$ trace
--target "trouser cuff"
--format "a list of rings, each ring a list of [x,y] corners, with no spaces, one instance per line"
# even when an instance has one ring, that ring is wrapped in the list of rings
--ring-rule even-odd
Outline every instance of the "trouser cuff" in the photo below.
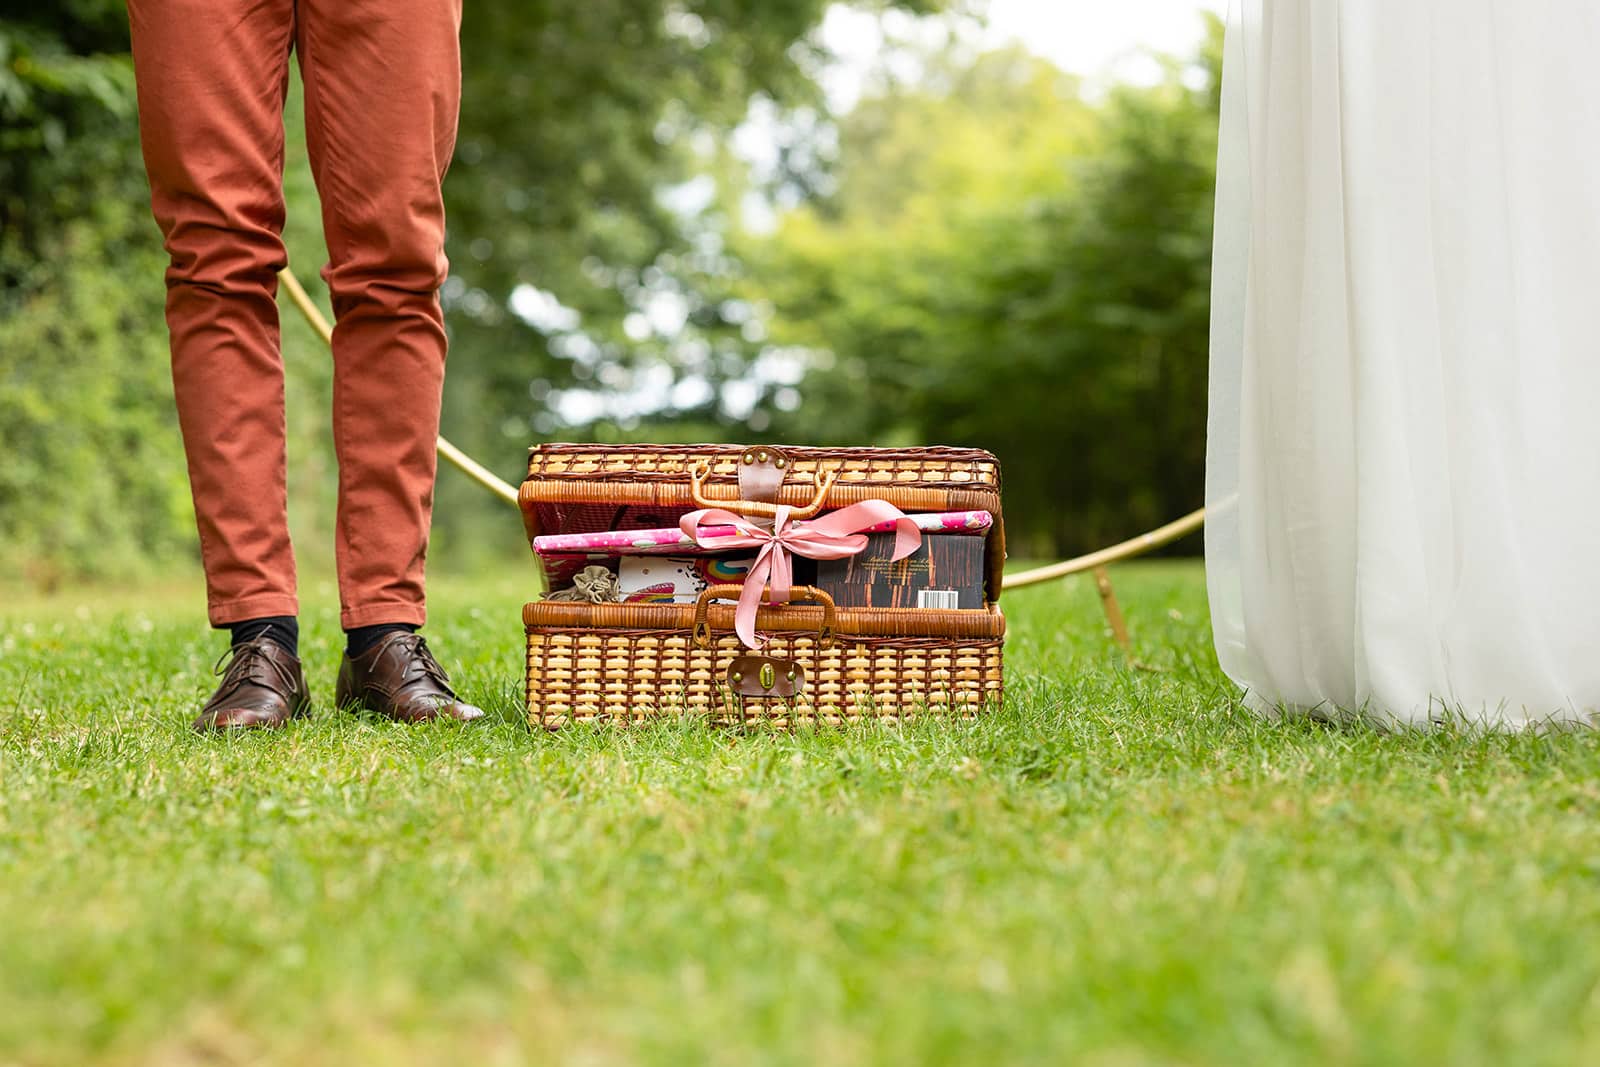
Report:
[[[426,622],[426,610],[423,604],[388,602],[345,607],[341,613],[340,620],[341,628],[346,631],[360,627],[391,623],[404,624],[420,627]]]
[[[297,596],[284,594],[264,594],[254,596],[225,600],[208,600],[208,619],[212,628],[223,629],[234,623],[271,616],[297,616],[299,612]]]

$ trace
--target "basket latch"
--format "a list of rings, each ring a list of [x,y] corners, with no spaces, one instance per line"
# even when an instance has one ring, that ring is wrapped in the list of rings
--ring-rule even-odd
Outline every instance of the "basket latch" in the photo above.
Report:
[[[805,681],[803,669],[793,661],[764,656],[744,655],[734,659],[728,668],[727,681],[730,689],[740,697],[792,699],[803,691]]]
[[[746,449],[741,455],[738,467],[738,481],[740,498],[747,501],[767,503],[776,503],[780,490],[789,468],[790,460],[782,451],[768,446],[754,446]]]

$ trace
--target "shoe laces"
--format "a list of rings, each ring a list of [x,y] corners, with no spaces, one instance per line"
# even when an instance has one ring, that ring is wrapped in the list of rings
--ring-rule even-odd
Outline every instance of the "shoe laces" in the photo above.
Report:
[[[426,639],[421,634],[412,633],[399,636],[393,643],[409,652],[405,680],[408,684],[432,679],[452,699],[456,695],[451,686],[447,674],[434,657],[427,645]]]
[[[288,670],[266,651],[266,642],[258,639],[231,646],[220,656],[213,669],[213,674],[223,677],[217,695],[225,695],[248,683],[269,688],[286,697],[294,690],[295,682]]]

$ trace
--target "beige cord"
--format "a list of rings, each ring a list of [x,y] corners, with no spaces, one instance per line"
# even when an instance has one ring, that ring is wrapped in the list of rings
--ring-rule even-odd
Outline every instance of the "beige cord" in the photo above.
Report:
[[[1113,546],[1073,559],[1004,577],[1003,588],[1009,589],[1038,584],[1137,556],[1168,544],[1198,529],[1204,524],[1206,511],[1202,508],[1176,521]],[[518,491],[441,436],[436,443],[439,454],[480,485],[513,506],[518,506]],[[290,297],[314,329],[331,348],[332,328],[290,269],[285,266],[279,276]]]
[[[437,452],[445,459],[483,487],[514,507],[518,506],[518,493],[516,488],[502,480],[441,436],[437,441]],[[285,267],[278,276],[290,297],[313,328],[331,348],[332,342],[332,327],[289,268]]]
[[[1093,569],[1140,555],[1175,541],[1203,526],[1207,512],[1203,507],[1178,520],[1123,542],[1077,558],[1006,576],[1003,583],[1004,590],[1041,583]]]

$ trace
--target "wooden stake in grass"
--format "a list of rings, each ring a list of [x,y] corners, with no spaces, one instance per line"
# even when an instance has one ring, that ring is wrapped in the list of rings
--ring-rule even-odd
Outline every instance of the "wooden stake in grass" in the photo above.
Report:
[[[1132,656],[1131,640],[1122,610],[1116,596],[1107,567],[1101,566],[1094,569],[1093,574],[1103,607],[1113,638],[1122,650]]]

